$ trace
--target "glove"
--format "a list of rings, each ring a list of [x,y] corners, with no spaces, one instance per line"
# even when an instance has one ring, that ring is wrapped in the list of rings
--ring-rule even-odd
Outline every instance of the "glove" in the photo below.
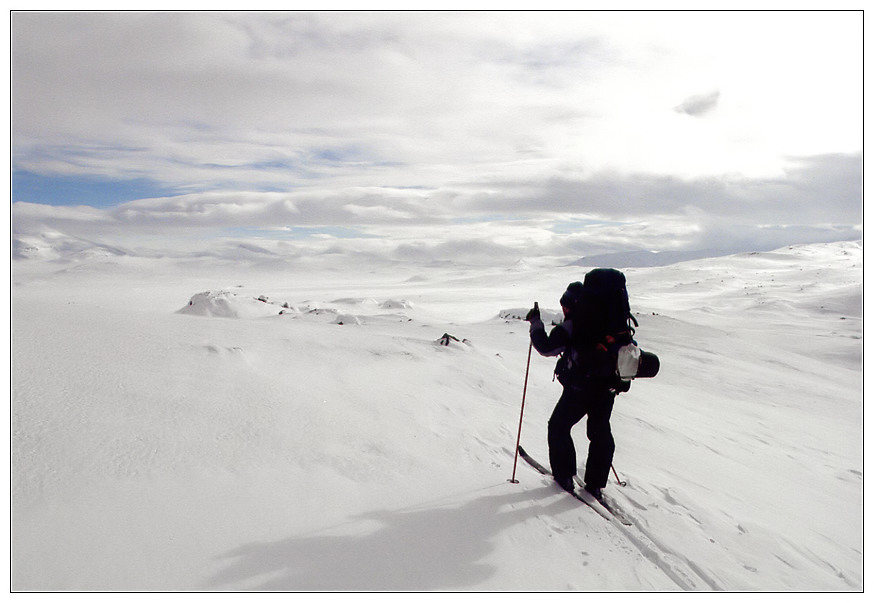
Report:
[[[533,308],[526,314],[525,320],[530,322],[534,320],[540,320],[540,314],[539,307],[536,301]]]

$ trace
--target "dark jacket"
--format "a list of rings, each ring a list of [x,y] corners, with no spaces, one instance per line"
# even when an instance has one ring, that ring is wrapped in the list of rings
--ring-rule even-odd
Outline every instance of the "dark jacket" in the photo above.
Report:
[[[552,329],[547,336],[542,320],[538,317],[531,320],[529,332],[533,348],[543,356],[560,356],[555,369],[556,377],[564,387],[577,387],[599,385],[610,388],[615,387],[619,380],[615,373],[615,365],[605,347],[599,345],[600,341],[594,325],[587,324],[584,316],[577,319],[567,319]]]
[[[571,337],[573,330],[573,324],[571,320],[566,320],[553,328],[547,337],[544,325],[541,319],[538,317],[531,320],[529,329],[532,345],[537,352],[544,356],[557,356],[561,354],[570,343]]]

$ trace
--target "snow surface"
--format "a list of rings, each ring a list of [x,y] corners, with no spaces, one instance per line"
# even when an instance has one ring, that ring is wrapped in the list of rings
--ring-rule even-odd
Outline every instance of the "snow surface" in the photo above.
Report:
[[[587,268],[532,262],[507,268],[331,266],[324,257],[293,265],[259,265],[197,259],[146,258],[114,253],[35,253],[13,261],[12,322],[12,590],[20,590],[549,591],[844,591],[862,590],[862,247],[851,241],[626,270],[642,348],[658,353],[663,367],[657,379],[637,381],[614,405],[615,469],[627,485],[606,488],[633,519],[632,527],[606,521],[519,461],[511,484],[528,346],[525,312],[535,300],[557,316],[559,295]],[[552,379],[553,358],[531,358],[521,443],[536,457],[546,462],[546,422],[561,389]],[[574,431],[578,449],[586,450],[583,423]]]

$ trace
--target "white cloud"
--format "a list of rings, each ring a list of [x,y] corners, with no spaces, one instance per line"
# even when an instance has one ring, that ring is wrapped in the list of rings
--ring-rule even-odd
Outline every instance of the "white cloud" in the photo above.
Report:
[[[348,226],[396,237],[398,224],[417,228],[426,248],[452,239],[444,228],[463,219],[493,221],[480,230],[505,249],[534,232],[517,220],[498,232],[497,222],[511,218],[558,220],[569,214],[619,222],[618,230],[589,226],[586,234],[600,233],[593,249],[636,240],[618,231],[638,232],[628,224],[648,224],[645,246],[694,240],[675,220],[691,207],[739,229],[798,223],[798,231],[859,224],[861,207],[861,17],[854,12],[275,13],[14,13],[12,33],[13,168],[37,173],[146,178],[180,191],[179,196],[140,200],[95,213],[106,237],[198,227],[209,233],[234,228],[280,229],[286,226]],[[580,248],[571,238],[542,229],[530,243],[541,252],[573,253]],[[78,218],[49,212],[38,219],[81,229],[85,211],[71,210]],[[16,229],[36,222],[37,209],[15,206]]]
[[[857,121],[839,121],[847,108],[860,108],[861,36],[854,36],[852,15],[790,13],[569,13],[359,13],[355,14],[259,13],[23,13],[13,15],[13,48],[16,164],[38,171],[46,157],[69,162],[68,169],[147,175],[179,185],[265,182],[292,185],[307,177],[356,178],[375,185],[368,173],[378,164],[396,164],[431,186],[455,172],[509,173],[524,168],[530,172],[574,164],[634,171],[686,170],[685,159],[703,145],[714,158],[708,173],[748,170],[742,158],[746,145],[731,138],[737,126],[776,155],[793,153],[782,144],[788,122],[814,140],[832,139],[823,152],[858,150]],[[705,134],[677,125],[672,109],[706,85],[721,89],[726,122]],[[339,174],[317,154],[356,149]],[[812,107],[834,118],[827,129],[810,117]],[[744,30],[744,44],[735,43],[738,27]],[[376,178],[403,176],[377,170]]]
[[[343,206],[344,209],[357,218],[368,220],[394,220],[398,219],[403,220],[407,220],[413,217],[410,213],[387,207],[383,205],[364,206],[353,204],[348,204]]]

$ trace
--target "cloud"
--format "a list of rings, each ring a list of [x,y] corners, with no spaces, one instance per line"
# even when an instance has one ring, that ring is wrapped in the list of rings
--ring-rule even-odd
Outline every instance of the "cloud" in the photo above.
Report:
[[[137,226],[152,226],[162,228],[190,228],[194,226],[227,228],[237,226],[263,226],[269,224],[280,225],[294,221],[300,211],[287,193],[212,192],[134,201],[117,206],[108,212],[117,222]]]
[[[350,251],[357,243],[378,254],[393,249],[487,257],[501,249],[511,256],[525,243],[532,253],[564,255],[638,245],[661,248],[701,244],[695,234],[708,231],[724,241],[751,241],[763,233],[839,233],[861,222],[861,35],[859,15],[848,12],[561,12],[343,13],[13,13],[12,39],[12,170],[33,175],[18,181],[35,193],[41,183],[96,181],[149,184],[156,192],[94,212],[73,208],[65,214],[16,203],[12,209],[16,232],[44,226],[118,242],[196,235],[198,245],[234,235],[261,247],[268,232],[289,246],[319,244],[314,235]],[[742,24],[746,43],[738,48],[733,34]],[[343,229],[360,237],[332,237]]]
[[[766,164],[774,174],[781,154],[792,153],[769,135],[785,136],[772,128],[806,114],[806,139],[845,136],[855,125],[836,121],[821,129],[804,108],[822,100],[824,91],[804,83],[828,78],[832,108],[853,102],[859,72],[845,18],[829,12],[822,16],[726,14],[554,13],[14,13],[13,18],[13,162],[16,169],[42,173],[88,174],[114,178],[147,178],[183,192],[219,189],[288,190],[317,181],[349,185],[439,185],[458,175],[464,179],[480,174],[535,175],[569,165],[625,171],[708,170],[710,174],[745,172]],[[717,79],[722,121],[706,131],[674,122],[677,95]],[[797,52],[796,63],[809,57],[809,31],[812,21],[818,25],[816,40],[843,38],[843,43],[817,45],[819,55],[804,78],[784,78],[782,56]],[[714,19],[745,22],[746,45],[727,56],[719,33],[732,28],[707,28]],[[697,116],[715,100],[684,104]],[[732,138],[739,132],[754,138],[748,145]],[[750,162],[750,148],[768,149]]]
[[[859,156],[830,155],[798,160],[782,179],[685,179],[663,176],[606,173],[579,179],[550,177],[541,181],[505,181],[459,184],[445,190],[373,188],[315,189],[284,193],[226,191],[133,201],[112,208],[58,207],[24,203],[13,204],[13,235],[33,235],[48,230],[120,247],[169,251],[213,253],[219,246],[231,255],[240,244],[255,245],[285,257],[322,253],[343,253],[395,261],[430,261],[436,258],[467,263],[507,263],[526,257],[559,257],[571,260],[582,256],[632,250],[680,251],[705,249],[729,251],[760,250],[796,243],[860,238],[862,161]]]
[[[696,117],[701,117],[715,110],[718,104],[720,92],[717,90],[706,94],[690,96],[681,103],[675,109],[676,112]]]
[[[687,207],[695,207],[721,219],[730,219],[745,223],[789,223],[803,221],[857,224],[861,222],[861,200],[862,162],[860,154],[810,157],[794,161],[782,177],[748,178],[739,176],[723,177],[681,178],[677,176],[607,172],[584,177],[555,176],[540,182],[524,181],[491,182],[486,185],[492,192],[479,191],[469,194],[457,206],[484,213],[519,212],[584,215],[622,221],[629,221],[683,213]]]
[[[42,220],[48,220],[66,222],[103,222],[107,219],[105,211],[88,206],[52,206],[43,204],[20,202],[13,205],[14,213],[16,220],[14,226],[21,227],[23,222],[38,222]]]

